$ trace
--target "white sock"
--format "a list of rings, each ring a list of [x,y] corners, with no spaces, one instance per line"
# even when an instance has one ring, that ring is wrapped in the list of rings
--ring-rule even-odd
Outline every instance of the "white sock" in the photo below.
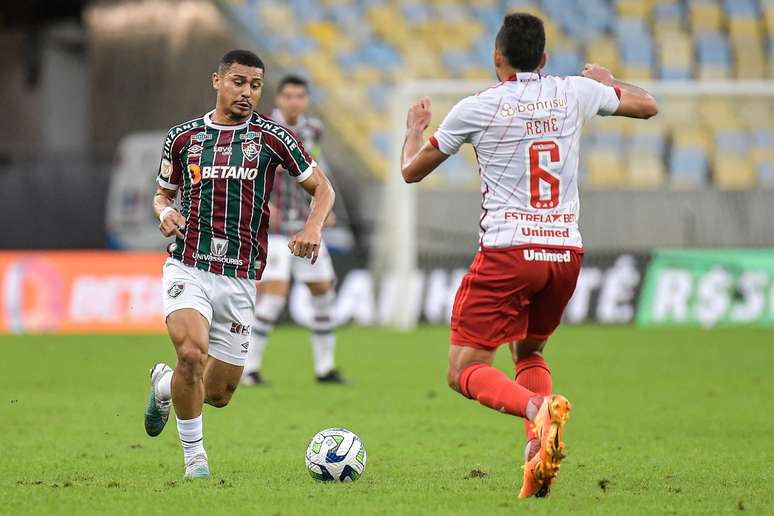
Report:
[[[312,324],[312,346],[314,361],[314,368],[316,376],[323,376],[329,373],[335,366],[335,348],[336,340],[334,332],[334,327],[331,316],[331,311],[335,296],[332,289],[324,294],[312,297],[312,304],[314,316],[314,320]]]
[[[159,381],[157,385],[157,397],[158,401],[167,401],[171,399],[171,382],[173,374],[173,370],[171,370],[163,376]]]
[[[203,444],[203,425],[202,414],[194,419],[182,420],[176,417],[178,431],[180,440],[184,454],[184,459],[187,463],[194,455],[201,454],[206,455]]]
[[[247,355],[243,374],[248,374],[260,370],[262,363],[262,358],[268,343],[268,338],[285,304],[285,298],[281,296],[262,294],[259,297],[256,307],[256,317],[255,322],[251,331],[251,343]]]

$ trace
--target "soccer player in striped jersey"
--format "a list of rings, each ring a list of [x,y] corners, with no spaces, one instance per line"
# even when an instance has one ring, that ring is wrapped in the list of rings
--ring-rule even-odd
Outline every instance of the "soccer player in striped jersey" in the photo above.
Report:
[[[246,385],[259,385],[265,383],[261,374],[262,359],[271,332],[284,307],[288,295],[291,277],[306,284],[312,296],[313,322],[310,326],[315,376],[319,383],[344,383],[344,379],[335,367],[335,336],[331,310],[335,298],[334,285],[335,275],[331,259],[324,241],[320,245],[319,259],[314,263],[290,255],[283,250],[291,235],[301,228],[309,212],[309,198],[307,193],[296,185],[294,180],[287,174],[277,174],[275,178],[268,244],[268,259],[259,287],[255,322],[252,329],[251,343],[241,382]],[[322,124],[318,119],[307,116],[309,101],[308,82],[300,77],[291,75],[283,78],[278,85],[276,98],[277,108],[273,110],[271,118],[294,131],[314,159],[321,163],[320,146],[323,129]],[[332,223],[333,213],[327,222]]]
[[[151,369],[151,392],[145,414],[145,429],[150,436],[159,435],[167,421],[171,403],[174,407],[179,435],[183,450],[186,478],[209,478],[209,464],[203,444],[202,403],[225,408],[238,385],[249,345],[255,310],[256,283],[266,264],[270,198],[276,172],[291,175],[314,200],[307,220],[287,245],[291,254],[315,262],[320,251],[321,229],[334,204],[334,193],[330,183],[292,131],[254,111],[261,96],[265,66],[254,53],[238,49],[225,54],[212,76],[212,84],[217,93],[215,108],[207,114],[173,127],[165,139],[153,203],[164,236],[176,236],[163,270],[163,297],[167,328],[178,358],[174,369],[160,362]],[[180,199],[179,210],[174,200]]]
[[[447,380],[452,389],[493,409],[525,418],[528,442],[525,452],[524,478],[519,498],[548,495],[563,457],[563,431],[571,406],[564,396],[552,394],[552,377],[542,352],[549,336],[553,333],[574,290],[581,265],[583,249],[578,226],[578,168],[580,133],[584,122],[599,114],[649,119],[658,109],[654,98],[640,88],[615,80],[608,70],[596,65],[587,65],[581,77],[557,77],[540,75],[546,61],[544,23],[533,15],[517,13],[506,16],[496,38],[493,60],[500,83],[457,103],[428,142],[423,142],[423,133],[431,120],[430,99],[424,98],[409,108],[406,139],[402,155],[402,175],[407,182],[419,182],[465,143],[473,145],[478,160],[483,198],[479,250],[457,293],[452,318]],[[508,342],[515,365],[514,381],[491,365],[497,348]]]

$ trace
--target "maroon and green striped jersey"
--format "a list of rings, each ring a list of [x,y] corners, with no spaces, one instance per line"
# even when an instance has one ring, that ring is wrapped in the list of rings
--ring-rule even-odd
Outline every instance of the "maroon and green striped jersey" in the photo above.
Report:
[[[259,279],[266,262],[270,199],[277,167],[300,182],[308,179],[316,165],[292,131],[256,112],[244,123],[237,125],[220,125],[211,121],[211,113],[176,126],[168,132],[157,177],[158,185],[171,190],[178,190],[180,195],[180,211],[185,218],[184,239],[177,238],[171,253],[174,258],[203,270],[232,277]]]

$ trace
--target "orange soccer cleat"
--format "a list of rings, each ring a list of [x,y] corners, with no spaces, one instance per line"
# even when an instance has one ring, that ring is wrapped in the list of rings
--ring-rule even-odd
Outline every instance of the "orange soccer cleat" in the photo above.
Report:
[[[541,446],[540,451],[536,454],[523,466],[524,472],[524,479],[519,498],[526,498],[531,496],[544,497],[548,495],[553,482],[556,477],[564,456],[563,428],[569,418],[571,403],[561,395],[551,395],[545,397],[536,417],[535,422],[535,431],[540,437]]]

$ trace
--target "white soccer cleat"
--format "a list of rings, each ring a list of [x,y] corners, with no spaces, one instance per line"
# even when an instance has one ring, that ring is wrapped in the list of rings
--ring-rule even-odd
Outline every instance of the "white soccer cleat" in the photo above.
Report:
[[[156,363],[150,371],[151,392],[145,414],[145,429],[148,435],[154,437],[160,434],[167,422],[169,416],[171,405],[171,400],[160,400],[158,394],[158,384],[161,378],[167,374],[172,374],[173,370],[167,365],[163,363]]]
[[[210,476],[207,454],[199,453],[190,458],[185,464],[185,470],[184,479],[192,479],[209,478]]]

